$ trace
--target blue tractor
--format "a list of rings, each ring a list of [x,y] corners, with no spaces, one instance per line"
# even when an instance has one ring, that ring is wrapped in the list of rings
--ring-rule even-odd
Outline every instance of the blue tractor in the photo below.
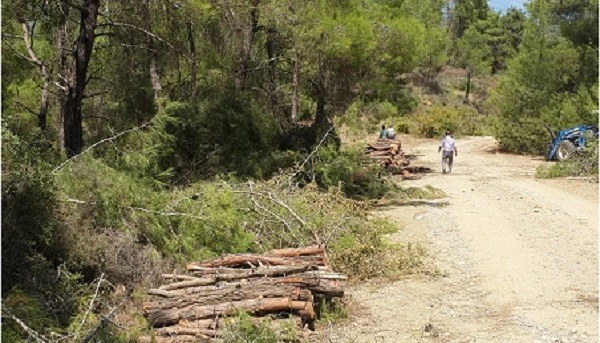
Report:
[[[587,140],[590,139],[597,139],[599,134],[599,130],[597,126],[589,125],[581,125],[571,128],[562,130],[556,133],[547,125],[545,123],[544,125],[552,137],[552,141],[550,145],[545,159],[549,161],[555,160],[560,161],[565,161],[584,148]]]

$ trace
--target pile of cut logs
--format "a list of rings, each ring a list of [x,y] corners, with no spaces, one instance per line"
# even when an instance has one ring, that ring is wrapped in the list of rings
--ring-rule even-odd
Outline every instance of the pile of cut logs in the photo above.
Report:
[[[345,276],[332,271],[328,265],[327,255],[323,246],[310,246],[302,248],[282,249],[273,250],[266,254],[245,254],[227,255],[217,259],[187,264],[187,274],[162,274],[169,283],[147,292],[158,298],[143,304],[144,314],[154,329],[153,333],[154,337],[144,336],[139,338],[138,342],[173,343],[178,342],[215,342],[221,337],[226,317],[244,311],[254,317],[269,317],[275,321],[279,318],[294,318],[302,328],[314,329],[316,299],[340,297],[344,295]]]
[[[409,160],[405,157],[404,153],[401,149],[401,144],[398,140],[382,139],[378,139],[376,142],[367,144],[366,153],[374,162],[386,167],[405,167],[409,165]]]

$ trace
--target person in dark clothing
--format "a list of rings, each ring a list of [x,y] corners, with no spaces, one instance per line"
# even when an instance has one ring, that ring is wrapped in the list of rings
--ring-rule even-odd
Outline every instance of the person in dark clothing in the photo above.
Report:
[[[387,138],[387,130],[385,126],[385,125],[386,124],[382,125],[379,138],[382,139]]]

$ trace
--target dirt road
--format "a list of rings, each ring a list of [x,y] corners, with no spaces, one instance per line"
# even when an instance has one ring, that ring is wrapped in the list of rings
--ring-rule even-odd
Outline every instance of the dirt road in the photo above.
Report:
[[[414,181],[403,181],[402,186],[423,186],[428,184],[443,190],[448,194],[448,206],[395,207],[380,213],[396,220],[403,229],[390,238],[398,242],[418,242],[427,248],[435,275],[417,275],[384,285],[374,282],[354,288],[350,294],[359,311],[345,325],[330,332],[329,340],[335,342],[598,342],[598,184],[576,180],[536,180],[533,176],[538,165],[546,162],[528,157],[494,153],[493,138],[475,137],[457,140],[459,152],[452,175],[443,175],[440,170],[440,157],[437,153],[437,141],[430,140],[404,144],[404,149],[421,156],[412,164],[432,167],[434,172]]]

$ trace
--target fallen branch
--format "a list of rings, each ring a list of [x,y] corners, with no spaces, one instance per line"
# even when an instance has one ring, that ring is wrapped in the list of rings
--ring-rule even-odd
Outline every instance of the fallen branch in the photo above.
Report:
[[[289,223],[280,216],[275,213],[267,208],[263,206],[251,195],[250,194],[250,198],[254,205],[268,214],[280,221],[285,227],[295,240],[297,238],[292,229]],[[252,184],[249,184],[250,191],[253,191],[252,186]]]
[[[56,173],[56,172],[62,168],[68,163],[80,157],[87,152],[97,146],[103,143],[107,142],[111,142],[116,139],[128,133],[142,129],[149,125],[151,121],[140,126],[130,129],[124,131],[114,136],[107,138],[101,140],[93,144],[89,147],[79,154],[72,157],[68,159],[62,163],[54,169],[53,168],[52,174]]]
[[[255,191],[251,189],[247,191],[232,191],[235,193],[246,193],[252,195],[260,196],[268,199],[272,202],[286,209],[296,220],[302,224],[302,226],[307,226],[306,221],[301,218],[295,211],[284,202],[281,200],[275,197],[270,193]]]
[[[106,315],[101,315],[102,319],[101,320],[94,329],[92,329],[84,339],[81,343],[86,343],[90,342],[93,337],[106,323],[106,322],[110,322],[110,317],[112,317],[116,311],[121,305],[123,302],[122,300],[118,305],[112,308],[110,312]]]
[[[334,126],[331,126],[327,131],[321,140],[313,150],[302,163],[301,165],[297,167],[295,172],[290,175],[289,179],[288,179],[290,184],[292,184],[292,181],[295,176],[302,170],[304,166],[312,157],[318,150],[328,137],[330,132],[334,129]]]
[[[202,220],[205,219],[204,217],[187,213],[181,212],[169,212],[157,211],[139,207],[125,206],[123,207],[132,211],[137,211],[169,217],[174,216],[180,216],[185,217]],[[62,201],[78,204],[95,204],[95,202],[90,202],[78,199],[72,198],[67,198]]]
[[[89,314],[93,307],[95,301],[99,292],[99,289],[101,284],[104,279],[104,273],[102,273],[98,282],[96,286],[96,289],[94,295],[91,300],[89,305],[79,326],[75,333],[74,340],[76,340],[79,338],[79,334]]]
[[[46,338],[34,330],[30,328],[22,321],[3,306],[2,308],[2,312],[4,312],[7,316],[13,320],[32,338],[37,342],[40,343],[46,343],[49,341]]]

